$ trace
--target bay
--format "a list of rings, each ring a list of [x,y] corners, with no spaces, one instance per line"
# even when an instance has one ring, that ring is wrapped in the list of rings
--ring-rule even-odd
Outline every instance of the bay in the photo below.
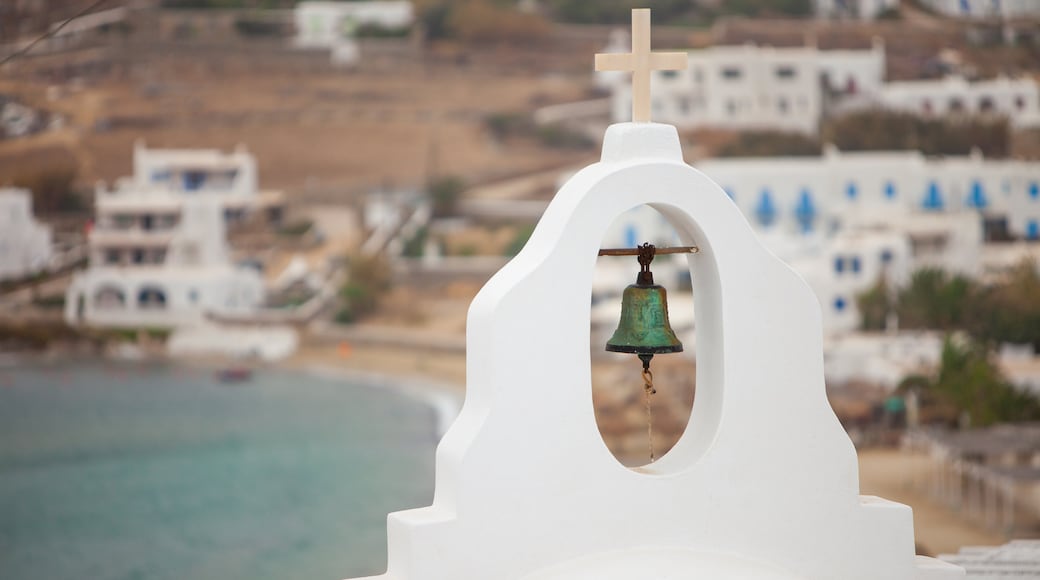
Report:
[[[386,568],[386,513],[431,503],[436,421],[431,407],[391,389],[371,387],[361,383],[278,370],[264,370],[244,384],[221,384],[210,370],[164,364],[119,364],[90,361],[62,364],[32,364],[0,369],[0,578],[7,580],[93,579],[98,580],[264,580],[268,579],[329,580],[379,573]]]

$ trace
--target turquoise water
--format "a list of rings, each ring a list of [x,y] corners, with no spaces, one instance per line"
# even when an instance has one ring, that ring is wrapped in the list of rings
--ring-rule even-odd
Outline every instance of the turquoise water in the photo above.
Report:
[[[385,517],[388,512],[429,504],[432,498],[435,421],[431,408],[393,391],[281,371],[263,371],[245,385],[220,385],[209,371],[162,365],[92,363],[0,368],[0,579],[7,580],[237,580],[331,580],[383,572],[386,558]]]

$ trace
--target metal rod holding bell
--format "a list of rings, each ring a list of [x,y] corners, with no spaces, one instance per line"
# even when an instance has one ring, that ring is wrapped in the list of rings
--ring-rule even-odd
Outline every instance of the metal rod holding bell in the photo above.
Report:
[[[638,256],[642,246],[638,246],[634,248],[617,248],[599,249],[598,256]],[[679,246],[673,247],[655,248],[655,255],[676,254],[687,253],[692,254],[699,253],[699,246]]]

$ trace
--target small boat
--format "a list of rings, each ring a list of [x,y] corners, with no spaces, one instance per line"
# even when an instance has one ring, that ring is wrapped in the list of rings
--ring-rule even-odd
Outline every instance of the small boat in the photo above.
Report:
[[[252,378],[252,370],[246,367],[229,367],[217,371],[216,376],[218,380],[224,383],[240,383],[248,381]]]

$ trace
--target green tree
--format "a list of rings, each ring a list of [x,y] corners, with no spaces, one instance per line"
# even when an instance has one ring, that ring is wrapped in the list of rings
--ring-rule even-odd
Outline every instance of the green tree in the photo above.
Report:
[[[918,149],[929,155],[966,155],[976,147],[987,157],[1006,157],[1010,153],[1011,131],[1005,118],[969,117],[942,119],[926,119],[909,113],[879,110],[869,110],[849,114],[827,121],[822,130],[824,141],[832,143],[840,149],[848,151]]]
[[[982,339],[992,343],[1010,342],[1032,344],[1035,351],[1040,352],[1040,274],[1035,260],[1027,259],[1018,264],[1008,272],[1003,279],[985,289],[979,308],[979,315],[972,325],[971,331]]]
[[[436,217],[447,217],[455,214],[457,204],[458,200],[465,188],[465,182],[461,179],[454,176],[449,176],[434,180],[429,186],[428,193],[432,206],[433,215]]]
[[[979,290],[971,280],[961,275],[951,276],[941,269],[922,269],[914,273],[908,286],[899,291],[896,306],[901,327],[916,329],[954,330],[968,328],[971,317],[977,310]]]
[[[881,275],[874,286],[856,297],[857,307],[861,317],[861,329],[868,331],[885,330],[889,313],[894,311],[895,305],[885,277]]]
[[[721,147],[716,154],[720,157],[775,156],[819,156],[822,150],[820,143],[813,138],[797,133],[791,133],[779,131],[746,131],[739,134],[736,139]]]
[[[351,257],[348,261],[348,280],[341,289],[340,294],[342,305],[336,317],[337,321],[343,323],[355,322],[375,312],[379,305],[382,297],[392,286],[392,268],[388,260],[382,255],[365,256],[360,254]]]
[[[961,344],[948,337],[944,343],[939,371],[933,380],[918,383],[935,402],[968,414],[972,425],[980,427],[1002,422],[1030,421],[1040,419],[1040,401],[1026,392],[1018,389],[1006,381],[999,370],[991,361],[989,352],[983,344],[968,341]]]

